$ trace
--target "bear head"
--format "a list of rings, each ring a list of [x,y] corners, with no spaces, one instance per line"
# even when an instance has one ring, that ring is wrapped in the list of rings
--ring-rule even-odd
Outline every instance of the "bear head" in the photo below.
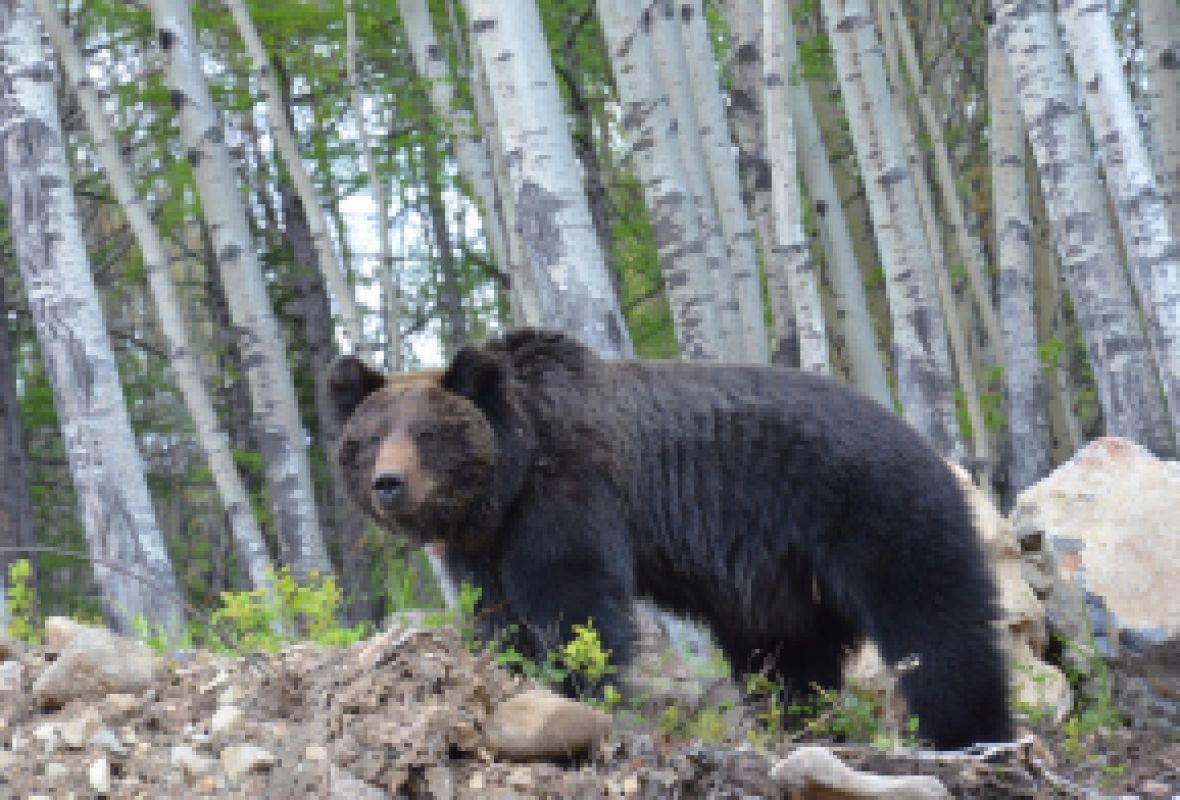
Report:
[[[521,490],[534,450],[532,431],[516,397],[509,362],[501,352],[471,345],[460,350],[446,369],[388,376],[375,371],[356,356],[341,356],[332,366],[329,382],[333,409],[342,422],[336,457],[346,488],[361,507],[383,526],[418,543],[441,541],[470,550],[486,545],[507,507]]]

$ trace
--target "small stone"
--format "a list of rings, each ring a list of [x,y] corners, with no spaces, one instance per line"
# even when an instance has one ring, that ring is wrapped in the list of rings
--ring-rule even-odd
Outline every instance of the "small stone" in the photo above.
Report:
[[[57,723],[46,722],[37,726],[32,733],[32,738],[37,741],[42,743],[46,752],[53,752],[57,747],[60,741]]]
[[[86,743],[90,746],[105,749],[113,753],[123,755],[127,753],[127,749],[113,732],[108,729],[103,728],[92,735]]]
[[[470,777],[468,784],[468,788],[474,791],[484,790],[485,786],[485,779],[483,773],[477,772]]]
[[[81,713],[61,724],[59,730],[64,745],[71,749],[80,749],[84,748],[89,739],[103,727],[103,720],[92,707],[86,707]]]
[[[622,782],[621,788],[622,794],[629,796],[639,794],[641,787],[640,781],[637,775],[632,774],[625,777]]]
[[[833,797],[842,800],[884,800],[888,798],[906,798],[910,800],[947,800],[951,795],[937,778],[926,776],[884,776],[853,770],[827,749],[819,746],[805,746],[798,748],[775,765],[771,771],[770,778],[784,788],[791,800],[828,800]]]
[[[250,744],[227,746],[220,754],[221,765],[227,776],[231,781],[236,781],[243,776],[251,772],[268,770],[276,764],[277,760],[272,753],[260,747]]]
[[[244,696],[242,688],[235,684],[231,684],[219,695],[218,702],[218,706],[228,706],[237,704]]]
[[[1139,785],[1139,790],[1143,796],[1154,798],[1167,798],[1173,796],[1172,787],[1168,784],[1160,781],[1150,780],[1145,780]]]
[[[242,711],[236,706],[229,705],[219,707],[210,720],[210,731],[213,735],[217,735],[225,733],[233,729],[240,721],[242,717]]]
[[[425,779],[431,796],[436,800],[453,800],[455,793],[454,781],[450,770],[442,766],[435,766],[425,769]]]
[[[359,779],[347,771],[331,765],[329,775],[331,791],[328,800],[388,800],[389,796],[386,792],[379,788]]]
[[[111,782],[110,765],[107,758],[103,757],[96,760],[89,765],[88,772],[89,784],[94,791],[99,794],[108,794],[111,790]]]
[[[44,626],[44,648],[51,653],[61,653],[80,632],[91,627],[78,622],[68,617],[56,616],[50,616],[45,619]]]
[[[488,746],[502,756],[525,759],[566,756],[586,751],[609,735],[613,723],[610,715],[581,703],[558,695],[548,690],[533,689],[504,701],[491,714],[485,726]]]
[[[519,788],[528,788],[532,786],[534,782],[532,774],[530,769],[526,767],[519,767],[512,770],[509,774],[507,779],[507,783],[512,786]]]
[[[0,692],[13,692],[20,691],[22,687],[22,678],[24,669],[21,662],[14,660],[7,660],[0,664]]]
[[[17,660],[22,654],[24,649],[22,645],[8,637],[3,631],[0,631],[0,661]]]
[[[172,748],[170,754],[170,763],[184,770],[188,775],[196,777],[212,773],[216,766],[216,761],[212,758],[200,755],[192,748],[186,745],[179,745]]]
[[[137,709],[142,705],[140,700],[136,695],[119,692],[107,694],[105,700],[106,706],[113,712],[117,714],[125,714]]]
[[[61,763],[55,762],[51,762],[45,765],[45,777],[50,780],[59,781],[63,779],[69,774],[69,770],[67,766]]]
[[[326,761],[328,757],[327,749],[321,745],[315,744],[307,745],[305,752],[305,759],[309,761]]]
[[[101,697],[113,692],[132,693],[145,689],[154,681],[163,664],[148,647],[138,642],[118,636],[105,629],[84,627],[65,647],[56,661],[47,668],[33,684],[33,694],[43,705],[60,706],[75,698],[87,699]]]

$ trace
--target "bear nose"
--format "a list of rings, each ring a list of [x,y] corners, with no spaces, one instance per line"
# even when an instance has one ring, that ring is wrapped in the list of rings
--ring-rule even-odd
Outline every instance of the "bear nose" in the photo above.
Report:
[[[401,501],[405,493],[405,481],[402,475],[395,473],[382,473],[375,477],[372,484],[373,493],[376,500],[383,510],[388,511],[394,509]]]

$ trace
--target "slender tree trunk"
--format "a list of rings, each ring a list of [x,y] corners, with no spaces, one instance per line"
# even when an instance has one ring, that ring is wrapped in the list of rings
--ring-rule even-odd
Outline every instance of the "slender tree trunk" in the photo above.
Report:
[[[280,187],[285,225],[283,231],[291,249],[303,331],[304,355],[314,383],[314,402],[319,423],[320,444],[325,453],[332,454],[342,432],[332,405],[327,378],[331,364],[337,353],[327,295],[322,274],[319,270],[310,227],[301,200],[285,182]],[[365,546],[365,518],[348,496],[342,477],[336,468],[336,458],[328,457],[332,470],[332,497],[326,517],[328,534],[334,538],[339,549],[341,586],[347,600],[346,613],[351,622],[378,620],[378,610],[370,573],[370,565]]]
[[[640,24],[650,31],[659,75],[670,104],[685,169],[686,186],[695,209],[699,227],[702,233],[711,294],[714,298],[719,337],[718,350],[726,361],[739,361],[742,357],[739,310],[730,276],[723,231],[714,205],[697,110],[690,86],[690,74],[674,0],[655,0],[641,18]]]
[[[1154,173],[1149,154],[1142,138],[1137,114],[1121,69],[1121,61],[1105,5],[1075,0],[1061,0],[1058,8],[1072,52],[1078,79],[1084,90],[1085,102],[1120,225],[1132,275],[1148,325],[1153,352],[1170,409],[1173,440],[1180,440],[1180,244],[1170,226],[1169,214]]]
[[[1038,348],[1036,311],[1034,306],[1031,222],[1025,160],[1025,134],[1014,89],[1002,47],[990,35],[988,54],[988,80],[992,189],[995,223],[1001,329],[1005,354],[1005,379],[1007,418],[1007,493],[1011,498],[1045,476],[1050,467],[1047,401]]]
[[[897,33],[901,58],[918,106],[933,152],[937,185],[961,256],[994,357],[998,363],[1002,363],[1001,336],[1000,324],[995,309],[990,285],[985,275],[987,267],[981,244],[968,227],[964,209],[943,131],[944,123],[937,113],[928,87],[924,81],[918,55],[911,32],[898,0],[886,0],[889,16]],[[903,78],[899,71],[895,77],[900,87]]]
[[[865,0],[824,0],[824,10],[858,160],[862,171],[880,255],[883,263],[893,325],[893,349],[898,391],[904,416],[941,454],[960,460],[964,451],[957,427],[946,328],[927,260],[926,244],[912,178],[897,131],[897,124],[886,81],[881,49]]]
[[[216,109],[212,103],[201,68],[189,6],[184,0],[155,0],[152,4],[153,17],[166,61],[166,78],[178,116],[181,136],[193,167],[196,185],[213,239],[230,312],[234,321],[257,424],[261,425],[261,447],[271,501],[287,561],[302,576],[314,571],[330,575],[331,567],[319,527],[304,432],[282,338],[267,296],[260,261],[255,251]]]
[[[17,354],[9,332],[9,310],[11,306],[6,289],[3,271],[0,269],[0,475],[4,476],[0,484],[0,593],[8,579],[9,567],[14,561],[34,558],[31,552],[19,550],[34,545],[33,523],[29,487],[29,473],[17,386]],[[7,595],[0,597],[0,631],[3,624],[3,612]],[[0,162],[0,185],[2,185],[4,169]]]
[[[460,278],[454,252],[442,182],[443,176],[443,166],[438,154],[430,142],[423,144],[423,178],[426,190],[425,200],[429,214],[431,235],[437,252],[440,276],[438,294],[438,304],[442,326],[442,340],[444,356],[448,358],[468,339],[467,325],[459,282]]]
[[[770,252],[775,238],[771,204],[770,164],[765,139],[765,118],[763,93],[764,75],[762,46],[763,30],[763,0],[726,0],[725,10],[733,42],[732,88],[729,93],[729,116],[736,138],[738,167],[742,182],[742,199],[748,210],[756,230],[764,266],[770,263]],[[792,303],[772,300],[773,321],[769,351],[772,363],[793,366],[799,365],[799,342]],[[776,293],[781,295],[785,288],[780,286]]]
[[[315,252],[317,266],[328,283],[344,326],[348,347],[365,350],[362,322],[349,284],[328,232],[327,222],[311,179],[303,163],[286,110],[283,95],[277,82],[268,56],[243,0],[224,0],[226,8],[230,11],[251,59],[253,76],[261,88],[273,134],[280,154],[306,211],[308,226]],[[52,0],[38,0],[46,4]]]
[[[164,244],[150,218],[144,199],[137,193],[134,180],[119,148],[119,144],[71,36],[59,16],[55,0],[35,0],[35,4],[83,112],[102,166],[117,200],[124,213],[140,247],[148,283],[161,331],[167,344],[169,360],[230,524],[233,540],[252,585],[261,588],[269,583],[268,572],[272,566],[261,532],[250,505],[248,494],[233,458],[228,438],[222,429],[212,401],[205,387],[189,336]]]
[[[864,289],[864,283],[841,198],[834,179],[826,145],[817,120],[810,93],[804,84],[789,95],[802,172],[815,211],[839,322],[843,330],[854,384],[885,407],[893,408],[893,400]],[[790,64],[798,63],[797,47],[786,55]],[[793,28],[785,42],[789,50],[796,44]]]
[[[591,221],[540,20],[534,2],[517,3],[509,9],[495,0],[468,0],[469,14],[478,53],[491,87],[491,94],[508,158],[508,170],[523,241],[539,294],[545,323],[565,328],[604,355],[631,355],[630,338]]]
[[[31,8],[22,0],[0,1],[0,69],[6,78],[0,86],[0,147],[12,238],[54,397],[94,572],[112,620],[123,631],[131,631],[138,616],[175,634],[183,621],[182,600],[167,549],[156,520],[90,268],[72,192],[55,94],[53,63],[41,43],[41,32]],[[115,563],[135,571],[139,580],[110,568]]]
[[[1090,358],[1108,433],[1136,440],[1158,454],[1174,453],[1171,433],[1148,343],[1140,325],[1131,289],[1122,270],[1115,234],[1108,217],[1103,189],[1093,159],[1051,8],[1046,0],[994,0],[997,34],[1005,50],[1040,177],[1062,267]]]
[[[643,10],[631,0],[598,0],[598,10],[622,107],[622,127],[631,144],[644,193],[681,355],[689,359],[718,360],[722,353],[714,293],[705,252],[703,234],[693,202],[687,190],[688,180],[679,141],[680,131],[671,112],[669,101],[660,84],[649,25],[642,24]]]
[[[455,92],[448,68],[444,49],[440,44],[433,28],[426,0],[399,0],[398,4],[417,73],[425,82],[436,114],[443,119],[454,146],[454,156],[460,174],[472,188],[475,200],[481,208],[484,229],[490,251],[499,268],[511,276],[520,271],[513,264],[509,254],[508,235],[503,207],[496,195],[493,167],[487,141],[481,137],[478,123],[468,111],[458,106],[454,99]]]
[[[774,215],[775,245],[767,265],[768,282],[772,293],[771,301],[776,319],[785,315],[781,308],[792,303],[799,340],[800,367],[807,371],[828,374],[831,370],[826,329],[808,240],[805,232],[796,156],[796,142],[791,117],[790,93],[802,90],[792,82],[793,63],[789,60],[795,49],[786,40],[794,35],[787,0],[764,0],[765,104],[766,139],[771,163],[772,205]],[[785,278],[788,297],[776,290],[780,275]]]
[[[1141,0],[1139,17],[1144,53],[1146,86],[1155,170],[1164,203],[1168,206],[1173,237],[1180,237],[1180,8],[1175,0]]]
[[[726,245],[728,274],[737,308],[737,338],[740,360],[752,363],[769,363],[769,351],[753,225],[742,197],[733,142],[730,137],[715,57],[701,0],[680,0],[678,8],[682,31],[681,36],[689,70],[689,86],[697,113],[699,132],[714,203]]]
[[[375,210],[375,224],[378,237],[378,272],[381,288],[383,325],[385,332],[385,367],[390,373],[400,371],[402,362],[401,307],[400,289],[395,271],[389,232],[389,202],[384,180],[380,173],[368,131],[364,106],[364,99],[359,82],[356,60],[357,43],[354,0],[345,0],[346,42],[346,75],[355,125]]]

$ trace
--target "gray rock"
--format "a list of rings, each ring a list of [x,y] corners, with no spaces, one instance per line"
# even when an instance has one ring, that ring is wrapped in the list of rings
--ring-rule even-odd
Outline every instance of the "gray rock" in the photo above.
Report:
[[[105,757],[101,757],[92,762],[89,766],[88,771],[88,778],[90,786],[97,794],[109,794],[111,790],[111,776],[110,763]]]
[[[0,692],[16,692],[22,689],[23,666],[20,661],[12,660],[8,660],[0,663]]]
[[[846,765],[826,748],[815,746],[799,747],[772,768],[770,777],[794,800],[944,800],[951,797],[944,785],[936,778],[928,776],[884,776],[856,771]]]
[[[40,703],[49,706],[60,706],[73,699],[95,699],[111,693],[136,693],[148,687],[162,668],[162,663],[150,649],[138,642],[120,637],[105,629],[97,628],[85,628],[79,632],[62,651],[58,659],[46,669],[33,685],[33,693]]]
[[[486,738],[488,747],[503,757],[523,759],[558,757],[585,752],[608,736],[612,726],[612,719],[608,714],[542,689],[533,689],[504,701],[491,714],[486,725]]]
[[[181,768],[187,774],[194,777],[199,777],[213,772],[217,765],[217,761],[210,757],[201,755],[192,748],[186,745],[173,746],[170,752],[170,761],[173,766]]]
[[[223,769],[227,777],[232,781],[236,781],[250,772],[259,772],[268,770],[277,763],[276,757],[269,751],[251,744],[242,744],[226,747],[221,751],[220,760]]]

